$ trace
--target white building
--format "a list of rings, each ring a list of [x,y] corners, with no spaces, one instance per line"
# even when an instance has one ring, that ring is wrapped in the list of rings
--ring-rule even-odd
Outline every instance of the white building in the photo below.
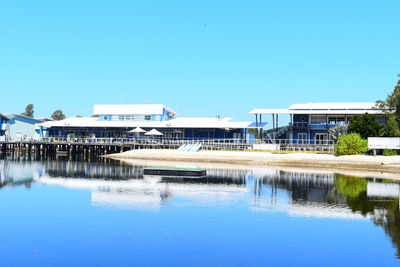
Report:
[[[232,121],[232,118],[208,117],[176,117],[176,112],[166,106],[157,104],[146,104],[142,105],[94,105],[93,113],[93,117],[74,117],[59,121],[44,122],[39,125],[42,136],[66,136],[69,134],[73,134],[78,137],[94,136],[99,138],[106,137],[123,137],[127,136],[128,132],[138,127],[147,131],[155,129],[162,133],[164,138],[179,139],[205,139],[240,138],[252,138],[248,130],[252,128],[257,128],[255,124],[249,121],[245,122],[238,122]]]

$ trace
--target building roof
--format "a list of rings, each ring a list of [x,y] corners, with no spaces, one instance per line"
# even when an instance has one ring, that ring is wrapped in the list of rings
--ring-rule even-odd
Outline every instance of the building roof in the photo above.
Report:
[[[290,110],[288,109],[255,109],[251,111],[250,110],[250,114],[292,114]]]
[[[19,119],[27,121],[29,121],[35,124],[36,123],[38,123],[43,122],[41,120],[34,118],[23,115],[12,113],[4,113],[4,115],[10,119]]]
[[[381,110],[375,108],[375,102],[353,102],[351,103],[318,103],[296,104],[292,105],[287,109],[255,109],[249,112],[252,114],[339,114],[337,115],[344,114],[362,114],[366,113],[373,114],[382,114]]]
[[[53,119],[43,117],[41,118],[34,118],[42,122],[51,121],[53,121]]]
[[[94,117],[75,117],[62,120],[45,122],[38,125],[46,128],[57,127],[104,127],[127,128],[134,128],[138,127],[145,128],[227,128],[231,129],[242,128],[256,128],[252,126],[252,122],[232,122],[230,118],[221,118],[183,117],[175,118],[165,121],[130,121],[126,120],[120,121],[119,120],[113,121],[101,121]]]
[[[125,115],[129,114],[138,115],[138,114],[143,115],[163,115],[164,109],[176,116],[176,114],[173,110],[161,104],[117,104],[115,105],[94,105],[93,110],[93,115]]]
[[[302,104],[295,104],[291,105],[288,109],[293,110],[369,110],[374,108],[375,106],[375,102],[361,102],[339,103],[314,103],[308,102],[310,103]]]
[[[4,119],[5,120],[10,120],[10,118],[5,115],[1,113],[0,112],[0,117]]]

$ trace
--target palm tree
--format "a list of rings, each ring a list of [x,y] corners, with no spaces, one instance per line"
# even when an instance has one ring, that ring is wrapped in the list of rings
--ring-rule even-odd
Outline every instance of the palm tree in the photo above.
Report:
[[[341,126],[337,126],[331,129],[329,129],[329,133],[330,137],[334,142],[335,143],[337,143],[338,140],[341,135],[343,135],[347,134],[347,125],[339,125]]]

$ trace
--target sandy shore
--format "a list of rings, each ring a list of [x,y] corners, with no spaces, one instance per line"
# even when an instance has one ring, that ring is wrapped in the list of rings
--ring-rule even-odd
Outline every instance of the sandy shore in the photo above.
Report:
[[[207,151],[191,152],[181,152],[174,150],[164,150],[144,149],[142,150],[133,150],[121,153],[106,155],[107,158],[119,159],[150,160],[154,161],[187,162],[210,163],[229,164],[253,166],[282,166],[293,167],[320,168],[377,171],[393,172],[400,173],[400,156],[366,156],[362,155],[350,156],[343,156],[337,157],[333,155],[323,154],[291,153],[293,154],[279,154],[264,152]]]

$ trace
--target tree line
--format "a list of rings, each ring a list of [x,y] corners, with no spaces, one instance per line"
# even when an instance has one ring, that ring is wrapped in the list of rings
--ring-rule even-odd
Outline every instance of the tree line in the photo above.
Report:
[[[359,154],[363,154],[368,151],[366,138],[371,137],[400,137],[400,79],[399,79],[392,92],[389,93],[385,100],[380,100],[376,101],[375,108],[378,110],[382,111],[383,124],[379,123],[376,115],[369,114],[367,113],[353,116],[350,120],[348,126],[339,126],[330,130],[331,138],[336,141],[336,154],[340,155]],[[391,155],[398,154],[394,151],[384,151],[384,154]]]

